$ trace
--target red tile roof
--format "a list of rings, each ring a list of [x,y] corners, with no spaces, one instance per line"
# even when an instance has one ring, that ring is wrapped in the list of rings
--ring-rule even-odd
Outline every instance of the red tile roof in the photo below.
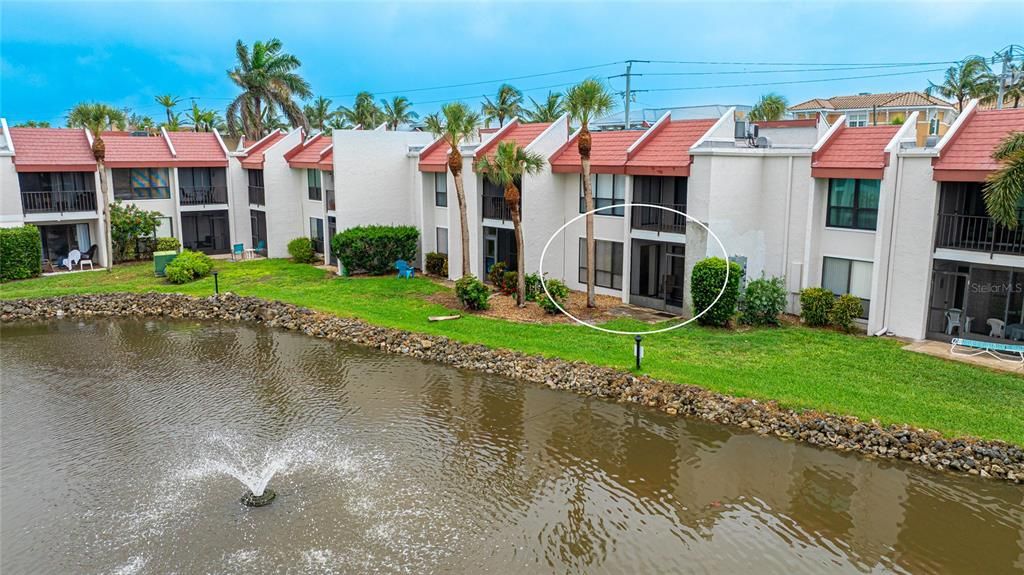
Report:
[[[176,165],[180,167],[228,167],[228,158],[216,134],[212,132],[168,132],[168,136],[175,151]]]
[[[627,149],[646,132],[638,130],[619,131],[602,131],[592,132],[591,157],[591,169],[593,173],[603,173],[624,174],[627,157]],[[549,161],[552,171],[558,173],[581,173],[582,169],[580,155],[578,149],[578,135],[572,138],[550,157]]]
[[[96,171],[96,166],[88,139],[83,129],[44,128],[10,128],[9,130],[15,153],[14,160],[15,169],[19,172],[73,171]]]
[[[320,158],[317,165],[323,171],[334,171],[333,156],[333,144],[331,144],[321,151]]]
[[[127,132],[109,131],[102,134],[106,149],[105,165],[110,168],[172,167],[176,163],[166,140],[162,135],[154,136],[134,136]]]
[[[443,138],[439,138],[420,151],[418,166],[419,170],[423,172],[444,172],[447,168],[447,156],[451,148]]]
[[[631,152],[626,165],[626,174],[639,175],[688,176],[691,162],[689,149],[716,123],[718,119],[702,119],[700,120],[665,121],[653,126],[644,140]]]
[[[889,159],[885,149],[901,126],[889,125],[851,128],[844,125],[839,128],[819,150],[812,155],[812,176],[819,178],[842,178],[881,179]]]
[[[329,137],[325,137],[322,133],[314,136],[312,138],[301,143],[284,155],[285,159],[291,168],[304,168],[317,169],[323,151],[332,144],[332,139]]]
[[[476,150],[475,157],[478,160],[485,157],[492,159],[500,142],[511,141],[522,147],[526,147],[548,128],[553,123],[522,123],[518,120],[514,120],[503,129],[496,132],[494,136]]]
[[[844,110],[895,107],[952,107],[951,103],[920,91],[912,91],[908,92],[899,92],[837,96],[824,99],[818,98],[799,103],[788,108],[793,111],[816,110]]]
[[[266,150],[287,135],[282,131],[278,130],[258,141],[245,150],[245,156],[241,161],[242,167],[248,169],[262,169],[264,164],[264,155]]]
[[[974,112],[967,118],[941,152],[939,157],[933,160],[933,178],[938,181],[984,181],[989,174],[1001,166],[990,156],[1002,140],[1011,132],[1024,131],[1024,108],[996,110],[979,110]]]

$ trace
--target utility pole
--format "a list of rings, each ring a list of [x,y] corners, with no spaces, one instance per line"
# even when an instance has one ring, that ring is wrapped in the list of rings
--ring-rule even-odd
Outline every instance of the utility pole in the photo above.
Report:
[[[609,79],[623,77],[625,78],[625,90],[622,94],[624,95],[624,129],[629,129],[631,125],[630,116],[630,106],[633,93],[638,91],[631,89],[631,80],[632,76],[642,76],[642,74],[632,74],[631,69],[633,63],[649,63],[649,61],[641,60],[625,60],[626,67],[625,72],[626,73],[609,77]]]
[[[1018,45],[1011,45],[996,53],[995,57],[1001,59],[1001,71],[998,77],[998,92],[996,109],[1003,109],[1005,88],[1009,82],[1013,82],[1019,79],[1012,77],[1010,65],[1015,58],[1020,58],[1024,59],[1024,48]]]
[[[630,129],[630,112],[631,90],[630,86],[632,61],[627,61],[626,65],[625,80],[625,90],[624,113],[625,130]],[[1000,105],[1002,101],[1002,82],[1000,82]],[[1005,70],[1005,63],[1004,65],[1004,72]]]

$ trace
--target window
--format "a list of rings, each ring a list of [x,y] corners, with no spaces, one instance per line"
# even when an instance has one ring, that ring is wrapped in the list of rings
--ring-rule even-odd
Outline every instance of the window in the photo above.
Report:
[[[174,237],[173,230],[173,223],[171,217],[164,216],[158,218],[158,224],[154,233],[155,237]]]
[[[317,253],[324,253],[324,243],[323,220],[319,218],[309,218],[310,226],[310,238],[314,244],[314,248]]]
[[[829,184],[828,211],[826,225],[830,227],[869,230],[876,230],[880,184],[880,180],[842,179],[830,179]]]
[[[596,240],[596,248],[595,285],[618,290],[622,288],[623,248],[623,243],[601,240]],[[586,253],[586,238],[579,238],[579,279],[580,283],[586,284],[587,280]]]
[[[862,319],[867,319],[869,311],[870,297],[873,266],[871,262],[830,257],[825,257],[823,261],[822,281],[821,286],[837,295],[849,294],[861,299],[862,305]]]
[[[869,116],[868,112],[849,112],[845,115],[847,116],[846,121],[848,127],[864,127],[868,125]]]
[[[433,174],[434,176],[434,188],[435,206],[440,207],[448,207],[447,186],[447,172],[438,172]]]
[[[617,174],[592,174],[592,188],[594,196],[595,208],[603,208],[617,204],[621,206],[596,212],[595,215],[612,216],[624,216],[624,207],[620,205],[625,203],[625,175]],[[580,206],[580,213],[586,213],[583,184],[581,175],[579,188]]]
[[[307,169],[308,195],[308,199],[316,201],[322,201],[322,184],[320,171],[316,169]]]
[[[435,249],[437,253],[448,254],[448,229],[443,227],[436,227],[436,237],[435,235],[436,244]]]
[[[114,193],[116,199],[129,200],[170,199],[170,190],[167,170],[163,168],[134,168],[130,169],[113,169]]]
[[[938,135],[940,122],[938,117],[934,117],[929,120],[929,135]]]

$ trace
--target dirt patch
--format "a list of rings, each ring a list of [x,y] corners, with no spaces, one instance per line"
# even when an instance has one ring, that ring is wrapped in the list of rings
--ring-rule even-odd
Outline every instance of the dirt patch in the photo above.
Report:
[[[536,302],[527,302],[525,307],[521,308],[516,305],[515,297],[497,293],[492,294],[489,300],[490,309],[483,311],[470,311],[465,309],[452,291],[447,290],[425,297],[429,302],[438,304],[461,313],[501,319],[522,323],[550,324],[565,323],[572,323],[571,319],[560,313],[548,314]],[[621,299],[597,294],[597,308],[586,307],[586,293],[571,291],[565,307],[571,314],[583,320],[601,323],[617,318],[608,310],[622,305]],[[444,285],[452,286],[454,282],[438,281]]]

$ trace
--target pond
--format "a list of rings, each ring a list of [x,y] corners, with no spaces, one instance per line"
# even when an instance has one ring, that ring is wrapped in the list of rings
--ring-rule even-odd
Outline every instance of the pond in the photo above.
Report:
[[[1024,570],[1024,488],[1000,482],[950,476],[894,461],[875,461],[657,412],[291,333],[246,325],[129,320],[64,321],[3,326],[0,431],[0,570],[6,573],[476,573],[545,572],[576,573],[755,572],[761,573],[884,572],[1003,573]],[[239,498],[263,477],[278,497],[267,507],[245,507]]]

